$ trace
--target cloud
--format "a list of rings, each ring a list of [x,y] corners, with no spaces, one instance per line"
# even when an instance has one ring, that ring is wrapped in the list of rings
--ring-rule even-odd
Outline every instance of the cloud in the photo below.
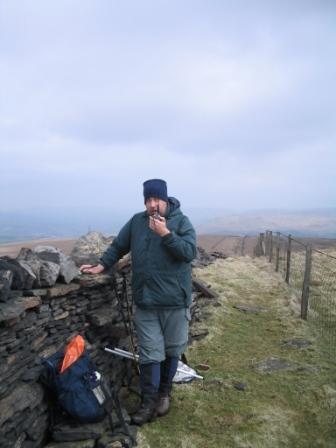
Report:
[[[2,88],[2,102],[0,106],[0,186],[7,196],[1,200],[2,207],[48,204],[123,203],[121,196],[131,197],[134,205],[141,200],[141,181],[153,176],[167,178],[173,192],[188,204],[208,206],[222,201],[223,206],[261,207],[279,204],[285,206],[334,205],[336,194],[331,167],[335,165],[335,114],[336,94],[333,88],[336,66],[333,56],[336,31],[334,27],[335,12],[332,2],[285,2],[260,1],[252,3],[218,1],[102,1],[98,3],[77,0],[52,2],[12,0],[2,2],[0,8],[0,84]],[[295,199],[291,191],[299,191],[300,197]]]

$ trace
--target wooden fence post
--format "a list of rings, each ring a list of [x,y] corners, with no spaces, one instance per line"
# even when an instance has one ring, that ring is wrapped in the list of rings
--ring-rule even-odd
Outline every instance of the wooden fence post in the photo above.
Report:
[[[258,257],[262,256],[265,254],[264,249],[264,233],[260,233],[258,238],[257,243],[254,250],[254,255]]]
[[[306,249],[305,268],[304,278],[302,291],[301,310],[301,318],[305,320],[307,320],[308,311],[309,293],[309,288],[311,272],[312,258],[312,249],[310,245],[308,245]]]
[[[272,262],[273,254],[273,234],[271,230],[269,233],[270,237],[269,252],[269,262]]]
[[[267,230],[265,236],[265,256],[268,257],[269,255],[269,230]]]
[[[279,264],[280,248],[280,232],[277,232],[276,250],[276,264],[275,271],[278,272],[279,270]]]
[[[291,261],[291,248],[292,240],[291,235],[288,235],[288,240],[286,265],[286,272],[285,281],[289,284],[290,275]]]
[[[264,233],[260,233],[260,241],[261,255],[265,255],[265,240],[264,236],[265,237]]]

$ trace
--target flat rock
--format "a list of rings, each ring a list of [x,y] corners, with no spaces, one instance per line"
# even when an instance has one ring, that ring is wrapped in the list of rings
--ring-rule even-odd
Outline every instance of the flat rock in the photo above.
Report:
[[[281,370],[294,370],[298,368],[299,366],[284,359],[274,357],[270,357],[256,364],[256,369],[262,372],[268,373],[272,373]]]
[[[95,326],[97,327],[101,327],[106,325],[112,323],[113,318],[113,314],[115,313],[119,314],[117,310],[112,310],[111,306],[104,308],[102,308],[94,312],[89,315],[88,316],[89,321]]]
[[[94,448],[96,444],[96,440],[94,439],[90,439],[88,440],[76,441],[60,443],[54,442],[50,443],[44,447],[47,448]]]
[[[52,288],[48,289],[47,293],[47,297],[52,298],[64,296],[70,293],[79,289],[81,287],[77,284],[73,283],[74,284],[66,285],[57,284]]]
[[[31,410],[37,406],[42,402],[43,396],[43,390],[41,385],[35,384],[19,384],[11,393],[0,401],[0,407],[1,411],[0,416],[0,426],[9,419],[14,416],[15,412],[20,412],[28,407]]]
[[[20,303],[16,301],[12,301],[10,302],[4,303],[0,303],[0,323],[2,322],[11,321],[11,320],[19,318],[25,311],[25,310],[24,306]]]
[[[82,287],[90,288],[91,287],[95,287],[99,285],[106,285],[111,284],[111,276],[108,274],[99,274],[95,275],[87,274],[81,274],[80,278],[78,280],[79,285]]]
[[[233,384],[233,385],[235,389],[241,391],[245,391],[247,387],[248,386],[244,383],[241,382],[237,382]]]
[[[253,314],[263,313],[268,311],[267,309],[260,307],[253,307],[241,304],[235,304],[237,305],[232,306],[240,311]]]
[[[209,333],[208,329],[204,328],[203,329],[199,329],[193,328],[191,327],[189,331],[189,335],[192,340],[198,340],[203,338],[207,336]]]
[[[105,432],[106,426],[105,422],[104,422],[71,425],[66,423],[57,425],[53,428],[52,437],[53,441],[64,442],[84,441],[91,440],[96,440],[100,438],[101,434]]]
[[[299,349],[303,349],[308,347],[312,344],[311,341],[303,339],[299,339],[299,338],[297,339],[293,339],[285,340],[283,341],[286,346],[293,348]]]
[[[28,297],[30,296],[27,296],[23,297],[16,299],[16,303],[21,304],[24,309],[25,310],[34,308],[38,307],[42,304],[42,300],[41,297],[37,296],[36,296]]]

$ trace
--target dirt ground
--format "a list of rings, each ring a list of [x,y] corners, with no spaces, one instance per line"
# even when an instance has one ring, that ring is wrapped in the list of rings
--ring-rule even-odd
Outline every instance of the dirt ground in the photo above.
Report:
[[[219,235],[197,235],[197,245],[201,247],[209,253],[215,251],[223,252],[226,256],[241,255],[253,255],[253,250],[256,244],[257,238],[255,237],[227,236]],[[50,239],[26,241],[12,243],[0,244],[0,256],[6,256],[16,257],[22,247],[33,248],[38,245],[47,245],[56,247],[63,251],[66,255],[70,254],[77,239],[69,238],[67,239]]]
[[[257,236],[244,236],[210,235],[197,235],[197,245],[209,253],[216,251],[224,253],[227,256],[242,256],[246,255],[253,256],[255,247],[257,243]],[[68,255],[70,254],[77,239],[71,238],[65,238],[63,239],[51,239],[37,240],[0,244],[0,257],[7,255],[12,257],[16,257],[22,247],[32,248],[38,245],[50,245],[58,248]],[[302,242],[306,243],[309,242],[315,248],[322,250],[336,244],[335,240],[320,238],[301,238]]]

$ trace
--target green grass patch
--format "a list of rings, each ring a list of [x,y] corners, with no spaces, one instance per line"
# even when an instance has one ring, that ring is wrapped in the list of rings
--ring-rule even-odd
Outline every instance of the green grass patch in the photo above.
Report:
[[[168,415],[142,428],[139,433],[139,448],[146,448],[195,448],[214,447],[265,448],[290,447],[301,448],[336,447],[336,386],[335,365],[321,354],[309,327],[293,313],[288,291],[280,276],[261,260],[242,257],[234,259],[219,260],[208,268],[195,270],[196,276],[220,294],[220,306],[208,306],[206,310],[210,317],[198,325],[209,328],[209,336],[188,348],[187,355],[190,365],[206,364],[210,367],[208,371],[200,372],[205,377],[204,381],[195,381],[189,384],[175,386],[171,411]],[[270,357],[282,359],[292,364],[292,369],[266,373],[257,370],[258,363]],[[304,349],[297,349],[287,346],[284,340],[302,338],[312,341],[312,345]],[[236,304],[262,307],[267,311],[256,314],[245,313],[234,308]],[[238,390],[240,384],[244,384],[245,390]]]

